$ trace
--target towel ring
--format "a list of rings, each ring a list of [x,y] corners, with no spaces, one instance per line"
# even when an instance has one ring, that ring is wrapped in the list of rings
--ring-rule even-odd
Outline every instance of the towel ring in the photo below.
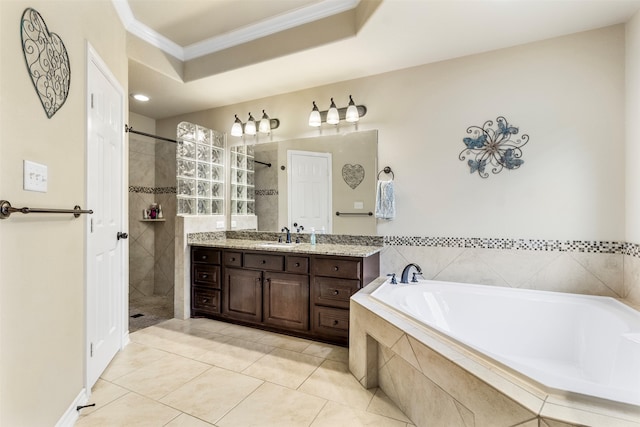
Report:
[[[392,175],[392,181],[395,177],[394,174],[390,167],[388,166],[386,166],[382,169],[384,170],[379,171],[377,175],[377,179],[379,180],[381,173],[390,174]]]

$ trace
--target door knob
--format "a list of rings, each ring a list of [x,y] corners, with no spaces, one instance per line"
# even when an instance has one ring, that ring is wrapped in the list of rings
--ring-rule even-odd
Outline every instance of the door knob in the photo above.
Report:
[[[117,235],[117,240],[123,239],[127,239],[128,238],[128,234],[123,232],[118,232]]]

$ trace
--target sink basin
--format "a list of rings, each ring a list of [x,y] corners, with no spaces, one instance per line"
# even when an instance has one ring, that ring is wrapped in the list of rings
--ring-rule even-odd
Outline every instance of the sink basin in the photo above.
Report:
[[[294,243],[277,243],[273,242],[275,243],[266,243],[260,244],[257,246],[268,248],[293,248],[300,244]]]

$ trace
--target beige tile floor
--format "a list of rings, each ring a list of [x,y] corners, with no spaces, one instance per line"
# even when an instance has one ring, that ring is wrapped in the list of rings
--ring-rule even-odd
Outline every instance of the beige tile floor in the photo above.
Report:
[[[97,406],[83,409],[77,426],[183,426],[194,427],[215,426],[220,427],[269,426],[288,427],[303,426],[322,427],[357,426],[396,427],[414,427],[412,423],[380,389],[365,390],[348,371],[348,349],[206,319],[171,320],[131,333],[131,343],[118,354],[95,385],[89,402]]]

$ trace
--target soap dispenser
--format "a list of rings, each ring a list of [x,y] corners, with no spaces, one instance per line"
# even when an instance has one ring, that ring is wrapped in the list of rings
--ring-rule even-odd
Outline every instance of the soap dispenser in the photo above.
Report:
[[[316,238],[315,229],[313,226],[311,229],[310,241],[311,245],[316,245]]]

